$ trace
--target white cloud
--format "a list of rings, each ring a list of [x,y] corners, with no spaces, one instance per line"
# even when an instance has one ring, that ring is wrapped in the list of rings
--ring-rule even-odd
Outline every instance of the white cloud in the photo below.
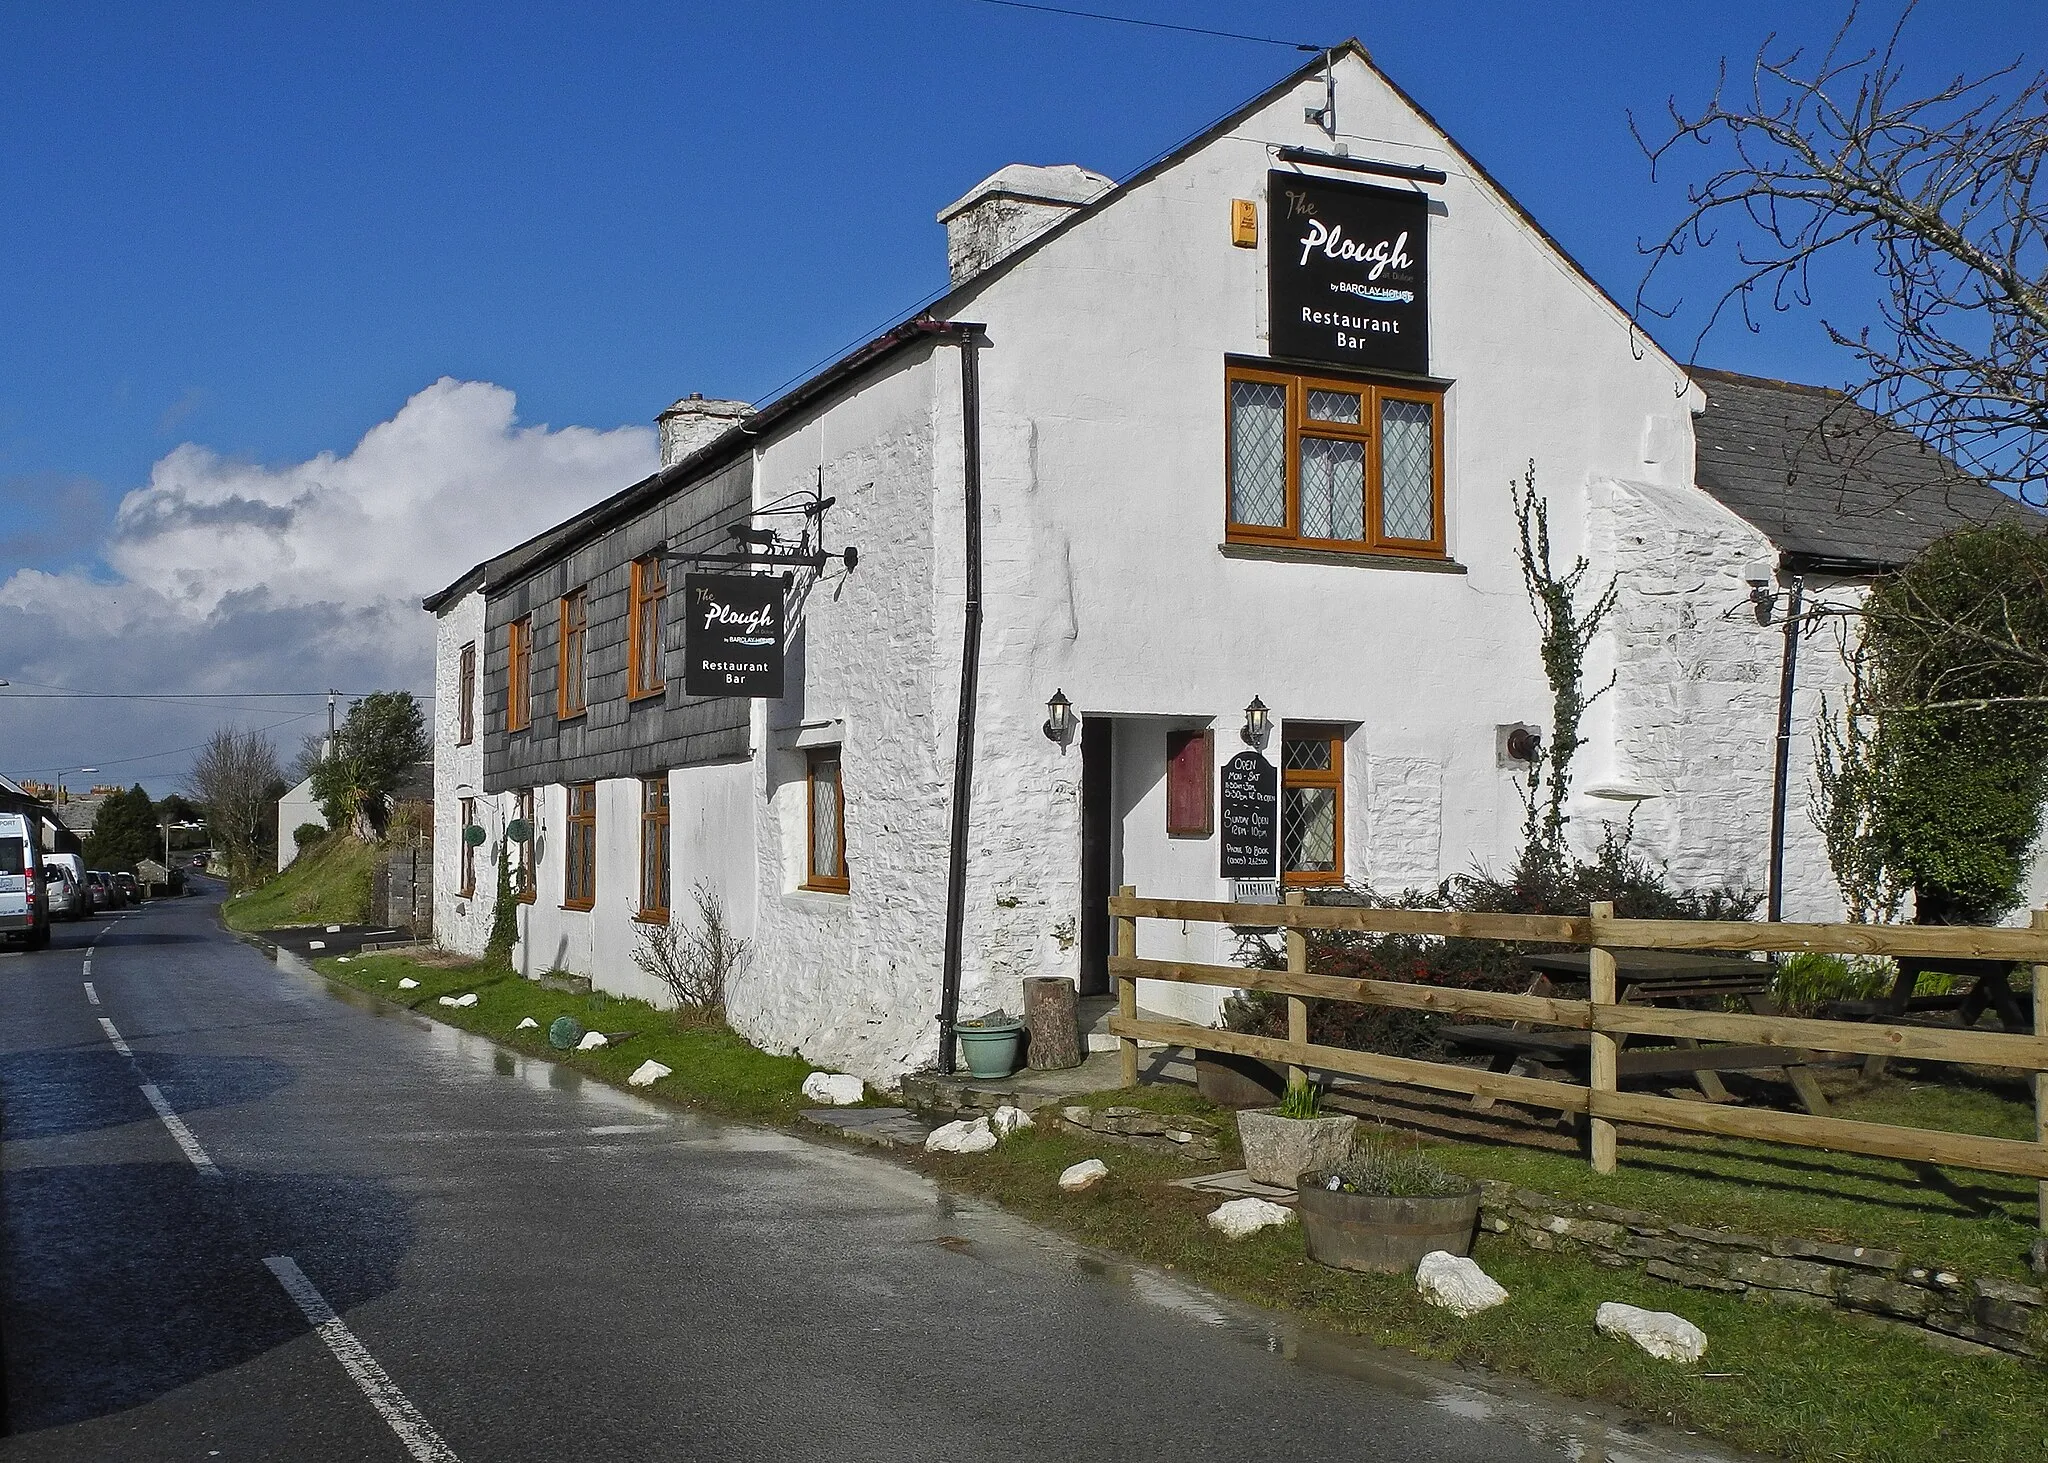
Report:
[[[418,601],[470,567],[654,471],[659,454],[653,429],[518,426],[513,392],[493,384],[443,379],[416,394],[348,451],[279,467],[233,461],[201,445],[183,444],[154,464],[148,484],[123,499],[100,556],[112,575],[20,569],[0,584],[0,642],[10,646],[0,673],[16,681],[125,690],[429,689],[432,625]],[[137,710],[149,703],[114,703],[90,715],[80,703],[10,701],[0,708],[0,770],[27,770],[71,761],[111,763],[170,746],[184,727],[202,737],[218,716]],[[151,781],[176,780],[183,757],[134,767]]]

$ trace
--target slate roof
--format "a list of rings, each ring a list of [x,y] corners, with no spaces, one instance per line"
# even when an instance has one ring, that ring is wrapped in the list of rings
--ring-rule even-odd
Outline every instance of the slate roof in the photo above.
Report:
[[[2048,516],[2019,504],[1963,470],[1911,432],[1855,403],[1840,391],[1694,367],[1688,371],[1707,397],[1707,409],[1696,420],[1698,486],[1765,534],[1793,562],[1864,573],[1905,563],[1936,537],[1965,526],[2007,519],[2048,530]]]

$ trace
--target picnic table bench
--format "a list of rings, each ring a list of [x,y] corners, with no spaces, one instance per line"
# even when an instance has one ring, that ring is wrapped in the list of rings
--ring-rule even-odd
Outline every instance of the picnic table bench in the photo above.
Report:
[[[1828,1103],[1808,1067],[1860,1061],[1856,1058],[1764,1045],[1723,1044],[1704,1047],[1689,1038],[1620,1038],[1616,1058],[1616,1078],[1684,1073],[1691,1078],[1711,1101],[1727,1101],[1730,1095],[1717,1074],[1728,1071],[1781,1073],[1804,1108],[1818,1117],[1827,1114]],[[1757,1014],[1774,1014],[1771,965],[1737,957],[1676,951],[1614,951],[1618,1000],[1623,1003],[1675,1005],[1686,1000],[1740,998]],[[1466,1023],[1440,1027],[1437,1034],[1450,1044],[1489,1055],[1489,1070],[1505,1072],[1519,1062],[1534,1068],[1550,1068],[1583,1082],[1590,1063],[1591,1033],[1581,1030]],[[1548,984],[1551,976],[1582,983],[1590,978],[1590,955],[1584,951],[1531,957],[1527,962],[1539,971],[1538,984]],[[1646,1041],[1672,1044],[1645,1046]]]

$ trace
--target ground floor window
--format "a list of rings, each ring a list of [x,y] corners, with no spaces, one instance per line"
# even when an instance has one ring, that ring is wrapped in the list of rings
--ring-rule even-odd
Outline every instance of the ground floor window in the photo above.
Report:
[[[596,828],[596,783],[571,784],[567,790],[567,806],[564,877],[564,908],[591,909],[595,902]]]
[[[670,861],[670,797],[667,777],[644,779],[641,784],[640,896],[639,916],[644,922],[667,923],[669,915]]]
[[[535,900],[536,883],[534,869],[537,834],[534,791],[529,789],[515,794],[515,819],[523,823],[526,833],[523,841],[513,842],[508,856],[512,862],[511,877],[517,898],[522,902],[531,903]]]
[[[1343,772],[1343,741],[1339,727],[1287,723],[1282,733],[1281,870],[1283,883],[1291,885],[1342,884]]]
[[[838,748],[814,750],[808,754],[808,846],[806,888],[845,893],[850,887],[846,849],[841,755]]]
[[[460,802],[460,826],[458,834],[461,850],[461,862],[459,895],[466,898],[474,895],[476,886],[475,854],[476,849],[467,836],[468,829],[476,823],[476,804],[474,798],[462,798]]]

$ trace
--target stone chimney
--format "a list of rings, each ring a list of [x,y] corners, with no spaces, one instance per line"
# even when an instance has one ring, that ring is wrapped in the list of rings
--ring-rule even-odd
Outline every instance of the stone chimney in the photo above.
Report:
[[[677,401],[657,416],[661,466],[664,470],[679,462],[752,415],[751,405],[743,401],[707,399],[699,392]]]
[[[1073,164],[1046,166],[1010,164],[989,177],[936,215],[946,227],[950,281],[956,286],[977,275],[1068,214],[1101,196],[1115,185],[1110,178]]]

